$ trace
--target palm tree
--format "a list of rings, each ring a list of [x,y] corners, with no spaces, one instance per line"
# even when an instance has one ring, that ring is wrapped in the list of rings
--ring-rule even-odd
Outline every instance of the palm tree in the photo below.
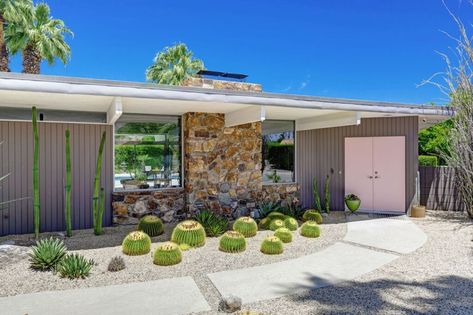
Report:
[[[71,50],[65,39],[66,34],[73,36],[71,30],[66,27],[63,21],[59,19],[55,19],[50,16],[50,8],[46,3],[41,3],[34,6],[25,6],[21,7],[21,13],[24,17],[20,23],[13,23],[8,25],[5,34],[8,49],[14,54],[22,51],[23,55],[23,73],[39,74],[41,61],[46,60],[49,64],[53,64],[56,58],[60,59],[66,65],[71,54]]]
[[[204,65],[201,59],[192,58],[193,54],[184,43],[180,43],[170,47],[167,47],[156,55],[154,59],[154,63],[146,69],[146,79],[160,84],[178,85],[182,84],[185,79],[195,74],[200,70],[204,69]]]
[[[0,71],[6,72],[10,72],[9,65],[9,57],[4,36],[4,25],[12,22],[20,18],[20,15],[18,11],[18,7],[23,5],[28,6],[32,6],[31,0],[0,0]]]

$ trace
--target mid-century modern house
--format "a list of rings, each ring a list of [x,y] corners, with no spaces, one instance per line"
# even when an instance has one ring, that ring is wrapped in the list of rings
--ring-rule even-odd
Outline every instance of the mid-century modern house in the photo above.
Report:
[[[295,198],[306,208],[313,204],[313,178],[317,179],[319,191],[322,196],[326,177],[330,177],[331,210],[344,210],[344,194],[352,193],[361,197],[361,210],[406,213],[415,195],[418,164],[418,130],[445,119],[450,113],[447,107],[403,104],[269,93],[262,92],[261,85],[242,81],[243,75],[208,72],[188,80],[185,87],[50,76],[0,73],[0,143],[0,175],[11,174],[1,182],[0,196],[2,201],[23,198],[8,204],[0,213],[0,235],[33,232],[32,189],[33,139],[31,117],[31,106],[38,107],[40,154],[41,231],[59,231],[64,229],[65,129],[71,131],[73,225],[75,229],[90,228],[94,173],[101,133],[106,132],[101,182],[106,192],[105,225],[135,223],[140,216],[149,213],[156,213],[166,222],[173,222],[193,215],[197,210],[205,207],[222,214],[235,217],[248,214],[263,202],[277,202]]]

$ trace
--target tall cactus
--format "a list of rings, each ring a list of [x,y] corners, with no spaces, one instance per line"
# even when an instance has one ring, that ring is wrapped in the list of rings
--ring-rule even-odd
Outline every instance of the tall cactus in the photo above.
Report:
[[[99,236],[102,232],[102,223],[103,209],[100,209],[101,205],[99,202],[100,196],[99,198],[100,188],[100,178],[101,172],[103,151],[105,143],[106,137],[106,130],[102,134],[102,135],[97,158],[96,170],[94,180],[94,185],[93,208],[93,220],[94,234]],[[100,195],[104,195],[103,191]],[[104,206],[104,199],[102,203]]]
[[[317,179],[315,176],[313,179],[313,195],[316,211],[317,209],[320,213],[322,210],[320,198],[318,191],[318,188]]]
[[[70,130],[66,128],[65,133],[65,143],[66,149],[65,147],[66,161],[66,172],[65,195],[65,212],[66,234],[67,238],[72,236],[72,228],[71,205],[71,168],[70,145]]]
[[[326,213],[330,213],[330,201],[331,197],[330,190],[330,176],[328,175],[327,174],[326,178],[324,190],[325,200],[325,209]]]
[[[32,122],[34,143],[33,170],[33,215],[34,229],[35,237],[38,238],[40,230],[40,203],[39,180],[39,136],[37,120],[37,108],[33,106],[32,111]]]

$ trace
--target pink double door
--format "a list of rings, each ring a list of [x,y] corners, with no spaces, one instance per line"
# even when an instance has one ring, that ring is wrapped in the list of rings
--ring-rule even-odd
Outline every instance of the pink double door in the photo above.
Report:
[[[353,193],[359,196],[361,200],[360,210],[369,211],[392,211],[405,212],[405,140],[404,136],[394,136],[392,137],[367,137],[345,138],[345,194]]]

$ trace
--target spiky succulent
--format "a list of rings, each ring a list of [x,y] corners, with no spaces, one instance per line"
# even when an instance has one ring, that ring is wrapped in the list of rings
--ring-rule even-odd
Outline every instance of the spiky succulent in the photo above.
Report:
[[[36,245],[31,247],[33,252],[29,253],[30,259],[31,268],[41,270],[47,270],[55,268],[61,261],[65,257],[67,249],[62,240],[53,238],[52,238],[37,241]]]
[[[151,240],[149,236],[145,233],[141,231],[133,231],[126,236],[122,243],[122,250],[124,254],[132,256],[143,255],[149,253],[151,245]]]
[[[301,235],[305,237],[314,238],[316,238],[320,236],[320,228],[316,222],[314,221],[307,221],[301,225],[300,232]]]
[[[281,228],[280,228],[275,231],[274,236],[278,237],[283,243],[288,243],[292,242],[292,232],[287,228],[283,228],[285,227]]]
[[[221,236],[224,232],[228,230],[228,219],[222,216],[218,215],[210,210],[204,209],[197,214],[197,215],[193,218],[203,226],[206,233],[206,236],[211,237],[216,237]]]
[[[59,263],[57,267],[57,271],[61,277],[72,279],[77,279],[81,278],[83,279],[89,276],[90,272],[92,268],[95,263],[92,259],[86,259],[83,255],[75,254],[69,254],[65,256],[63,260]]]
[[[283,251],[283,244],[281,240],[278,237],[274,236],[270,236],[266,238],[265,238],[262,243],[261,245],[261,249],[260,249],[262,253],[272,255],[281,254]]]
[[[316,221],[317,224],[322,224],[323,220],[323,219],[322,215],[316,210],[311,209],[307,210],[306,210],[303,215],[303,220],[306,221]]]
[[[252,237],[256,235],[257,233],[258,227],[256,222],[250,217],[240,217],[234,222],[233,226],[233,230],[238,232],[242,234],[245,237]]]
[[[284,221],[287,217],[286,215],[282,213],[277,211],[273,211],[267,215],[268,216],[266,217],[271,219],[271,221],[277,219],[282,220]]]
[[[299,225],[296,219],[295,219],[291,217],[287,217],[284,221],[284,223],[285,227],[289,229],[290,231],[294,231],[298,229]]]
[[[120,271],[126,268],[126,265],[124,260],[123,257],[119,256],[116,256],[112,258],[109,263],[108,266],[107,270],[111,272],[115,272]]]
[[[270,226],[270,230],[273,231],[277,230],[279,228],[285,227],[284,221],[279,219],[275,219],[271,221]]]
[[[176,225],[172,233],[171,240],[179,245],[182,244],[187,244],[191,247],[199,247],[205,245],[205,240],[206,234],[204,229],[201,224],[196,221],[190,220],[186,220]]]
[[[138,230],[140,230],[152,237],[160,235],[164,232],[162,220],[157,216],[155,215],[147,215],[140,219],[138,226]]]
[[[271,224],[271,219],[267,217],[265,218],[263,218],[259,223],[259,228],[262,230],[268,230],[269,228],[270,222]]]
[[[235,231],[227,231],[220,239],[219,245],[219,249],[222,251],[230,253],[236,253],[244,251],[246,248],[246,240],[244,236],[244,235],[239,232]]]
[[[159,245],[154,254],[153,263],[157,265],[164,266],[168,266],[177,264],[182,261],[182,254],[178,244],[171,242],[166,242]]]

